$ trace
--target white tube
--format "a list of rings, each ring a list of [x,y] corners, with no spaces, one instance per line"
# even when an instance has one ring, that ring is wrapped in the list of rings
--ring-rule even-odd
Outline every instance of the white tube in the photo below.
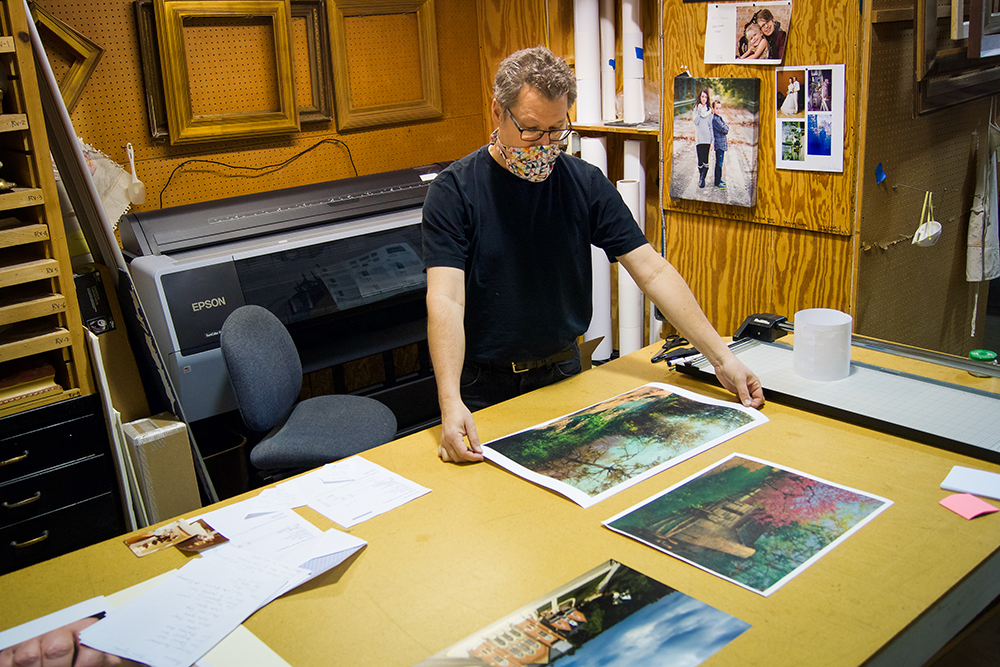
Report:
[[[600,53],[599,18],[598,0],[574,0],[574,44],[575,70],[577,82],[576,123],[582,125],[601,123]]]
[[[592,360],[603,361],[610,359],[613,350],[612,331],[610,263],[604,251],[592,246],[592,293],[593,313],[591,323],[584,337],[585,342],[604,337],[592,355]],[[607,158],[606,137],[581,137],[581,158],[600,169],[607,176]]]
[[[655,306],[651,301],[650,303],[649,322],[650,320],[648,344],[652,345],[662,340],[663,322],[655,318]]]
[[[615,61],[616,37],[614,11],[614,0],[600,0],[600,17],[599,22],[601,90],[602,115],[605,122],[617,120],[616,103],[617,87]]]
[[[622,357],[643,347],[643,294],[629,274],[619,266],[618,279],[619,352]],[[639,182],[633,179],[623,179],[618,181],[617,186],[619,192],[634,217],[638,219],[639,197]]]
[[[623,86],[623,120],[627,123],[640,123],[645,121],[645,109],[643,91],[643,37],[640,21],[640,5],[638,0],[623,0],[622,9],[622,64]]]
[[[645,215],[646,211],[645,200],[645,171],[642,161],[642,142],[638,140],[624,140],[624,149],[623,178],[629,180],[637,180],[639,185],[639,206],[636,220],[640,227],[645,233]]]

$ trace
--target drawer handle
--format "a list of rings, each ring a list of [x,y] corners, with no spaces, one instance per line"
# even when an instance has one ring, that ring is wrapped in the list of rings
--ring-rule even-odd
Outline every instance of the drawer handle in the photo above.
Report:
[[[45,530],[42,535],[30,540],[23,542],[19,543],[16,541],[11,541],[11,546],[19,549],[28,547],[41,542],[47,539],[49,532]]]
[[[10,459],[4,461],[0,461],[0,467],[1,467],[19,462],[27,458],[28,454],[28,450],[25,450],[22,455],[16,456]]]
[[[3,507],[7,509],[12,509],[24,506],[34,502],[40,499],[41,495],[41,491],[37,491],[33,496],[17,502],[13,503],[5,501],[2,504]]]

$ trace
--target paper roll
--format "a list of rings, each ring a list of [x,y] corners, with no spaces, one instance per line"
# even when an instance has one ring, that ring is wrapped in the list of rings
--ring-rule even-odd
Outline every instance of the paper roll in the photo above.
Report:
[[[600,0],[600,17],[599,22],[601,89],[602,115],[604,121],[617,121],[616,101],[617,87],[615,62],[616,52],[616,38],[614,8],[614,0]]]
[[[646,182],[645,171],[642,161],[642,142],[637,140],[624,140],[624,149],[623,178],[627,180],[636,180],[639,185],[638,214],[635,219],[641,229],[645,232],[645,216],[646,212],[645,199],[645,186]]]
[[[606,137],[581,137],[581,159],[597,167],[607,176],[607,160]]]
[[[601,102],[601,88],[599,7],[598,0],[574,0],[574,52],[577,83],[576,122],[582,125],[600,123],[602,119]]]
[[[851,359],[851,328],[853,319],[850,315],[833,309],[817,308],[798,311],[794,316],[793,373],[808,380],[829,381],[844,379],[849,376]]]
[[[610,359],[613,349],[612,332],[610,263],[604,250],[592,246],[592,293],[593,313],[590,325],[583,340],[589,341],[604,336],[603,340],[594,351],[592,359],[602,362]],[[607,158],[606,137],[581,137],[581,158],[587,162],[596,166],[607,176]]]
[[[641,123],[645,121],[645,111],[643,81],[642,79],[624,79],[623,84],[623,121],[627,123]]]
[[[618,292],[619,352],[622,357],[643,347],[643,294],[628,272],[619,267],[618,276]],[[622,179],[617,182],[618,191],[632,214],[634,219],[638,219],[639,197],[639,182],[633,179]]]

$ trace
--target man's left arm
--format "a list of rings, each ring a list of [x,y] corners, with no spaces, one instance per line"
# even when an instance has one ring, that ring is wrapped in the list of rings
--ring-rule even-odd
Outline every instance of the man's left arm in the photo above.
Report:
[[[687,284],[673,266],[661,256],[648,243],[617,258],[644,292],[668,319],[712,364],[718,378],[724,387],[738,396],[743,405],[756,408],[763,404],[764,398],[760,382],[756,375],[740,361],[725,344],[708,320]]]

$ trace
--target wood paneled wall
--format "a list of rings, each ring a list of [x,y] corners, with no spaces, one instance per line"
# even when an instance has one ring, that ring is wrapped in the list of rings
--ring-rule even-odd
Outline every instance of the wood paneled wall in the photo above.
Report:
[[[281,163],[324,139],[337,139],[348,146],[359,174],[368,174],[460,158],[483,143],[482,91],[469,83],[481,80],[478,40],[468,38],[480,32],[476,4],[462,0],[435,0],[444,117],[439,120],[413,123],[340,134],[334,121],[304,124],[301,132],[284,137],[175,146],[150,140],[133,3],[129,0],[104,0],[98,4],[85,0],[45,0],[45,8],[104,48],[104,55],[71,116],[77,135],[127,168],[126,142],[133,143],[138,177],[146,184],[147,200],[133,209],[140,211],[160,208],[160,194],[173,170],[191,158],[239,166],[258,167]],[[163,206],[172,206],[354,176],[346,147],[326,143],[281,169],[262,173],[205,163],[187,165],[175,174],[167,190],[162,194]],[[58,78],[67,66],[56,48],[47,53]],[[220,66],[219,77],[232,75]]]
[[[774,66],[704,65],[704,36],[707,12],[705,3],[663,2],[663,136],[672,137],[672,78],[686,69],[694,77],[756,77],[761,79],[761,103],[758,164],[758,203],[753,209],[669,199],[670,149],[664,150],[663,204],[665,211],[666,255],[688,281],[711,322],[724,335],[730,335],[747,315],[757,312],[771,312],[792,317],[799,308],[826,307],[852,312],[853,234],[856,222],[855,184],[857,172],[860,58],[860,17],[857,3],[810,1],[794,3],[784,66],[846,63],[846,108],[845,171],[841,173],[799,172],[775,169],[775,81]],[[848,235],[818,231],[831,229],[848,230]],[[770,219],[774,224],[755,222]]]

